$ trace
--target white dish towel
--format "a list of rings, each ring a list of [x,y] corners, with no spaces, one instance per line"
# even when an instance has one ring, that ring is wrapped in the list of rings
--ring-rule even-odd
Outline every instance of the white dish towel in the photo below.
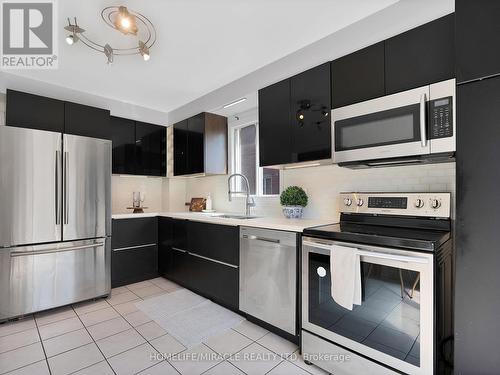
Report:
[[[353,304],[361,305],[361,281],[360,256],[355,248],[333,245],[330,254],[331,286],[331,294],[336,303],[345,308],[351,310],[353,309]]]

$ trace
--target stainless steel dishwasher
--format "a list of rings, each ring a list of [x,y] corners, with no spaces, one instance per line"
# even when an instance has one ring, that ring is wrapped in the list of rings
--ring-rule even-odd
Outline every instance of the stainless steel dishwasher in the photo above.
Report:
[[[239,298],[240,310],[283,330],[296,336],[296,306],[297,284],[297,234],[292,232],[244,227],[240,227],[240,283]]]

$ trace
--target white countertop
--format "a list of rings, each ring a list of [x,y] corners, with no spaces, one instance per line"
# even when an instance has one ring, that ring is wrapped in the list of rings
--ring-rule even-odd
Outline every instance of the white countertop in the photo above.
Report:
[[[177,212],[161,212],[159,213],[129,214],[122,214],[112,215],[112,219],[123,219],[134,218],[153,217],[158,216],[189,220],[217,224],[235,226],[242,226],[262,228],[289,231],[298,232],[302,232],[305,228],[322,225],[331,224],[335,222],[331,220],[307,219],[288,219],[284,217],[279,218],[271,217],[258,217],[250,219],[238,219],[217,217],[223,213]]]

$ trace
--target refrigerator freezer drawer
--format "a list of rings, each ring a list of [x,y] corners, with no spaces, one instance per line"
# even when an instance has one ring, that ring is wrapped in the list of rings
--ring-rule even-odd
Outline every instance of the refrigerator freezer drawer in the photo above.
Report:
[[[109,294],[111,286],[110,279],[110,265],[111,243],[110,237],[100,239],[11,248],[0,249],[0,321],[22,315],[69,304]]]

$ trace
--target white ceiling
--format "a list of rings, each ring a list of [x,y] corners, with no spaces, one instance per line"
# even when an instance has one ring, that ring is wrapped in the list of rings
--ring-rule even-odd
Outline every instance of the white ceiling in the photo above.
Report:
[[[67,17],[77,16],[81,27],[87,29],[88,36],[103,44],[107,42],[114,46],[123,41],[124,36],[104,25],[99,14],[103,7],[116,4],[116,2],[97,0],[58,0],[60,29],[59,40],[59,69],[52,71],[10,71],[13,73],[56,85],[165,112],[172,110],[258,69],[392,4],[397,0],[177,0],[124,1],[124,5],[149,17],[157,27],[158,41],[151,51],[151,61],[145,62],[138,56],[115,57],[115,63],[111,66],[106,65],[104,55],[91,51],[80,43],[70,46],[65,44],[63,28]]]

